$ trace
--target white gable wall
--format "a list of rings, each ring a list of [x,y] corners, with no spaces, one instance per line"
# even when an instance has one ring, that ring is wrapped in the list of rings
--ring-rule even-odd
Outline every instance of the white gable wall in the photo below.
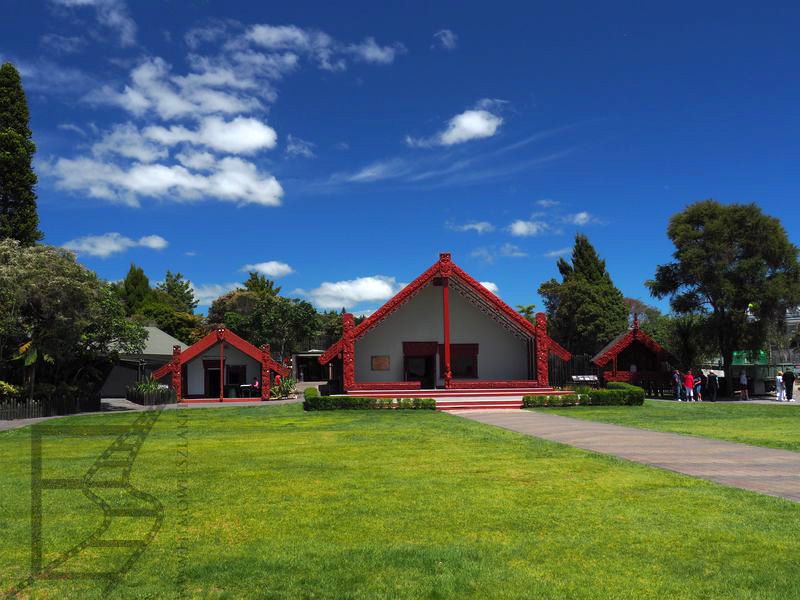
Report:
[[[209,360],[219,361],[219,342],[187,364],[187,395],[205,395],[203,360]],[[246,376],[245,383],[250,383],[254,377],[261,377],[261,364],[236,348],[226,344],[224,352],[225,365],[246,365]],[[218,393],[213,396],[218,397]]]
[[[355,374],[357,382],[383,382],[403,380],[403,342],[432,342],[443,343],[443,325],[442,288],[429,284],[415,296],[355,343]],[[528,378],[526,342],[519,339],[451,288],[450,293],[450,331],[451,343],[479,343],[478,366],[478,379],[520,380]],[[371,371],[371,359],[372,355],[390,355],[390,371]],[[443,383],[437,357],[436,366],[439,385]]]

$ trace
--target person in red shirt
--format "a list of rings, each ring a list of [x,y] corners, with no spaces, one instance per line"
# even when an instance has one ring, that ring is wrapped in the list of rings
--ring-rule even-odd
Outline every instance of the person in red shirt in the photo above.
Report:
[[[694,401],[694,377],[689,369],[687,371],[683,378],[683,382],[686,395],[687,402]]]

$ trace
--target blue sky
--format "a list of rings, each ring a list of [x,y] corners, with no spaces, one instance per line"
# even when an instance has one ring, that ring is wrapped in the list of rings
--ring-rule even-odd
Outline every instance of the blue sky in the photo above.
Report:
[[[320,306],[369,313],[446,251],[478,280],[492,283],[508,303],[541,303],[535,290],[556,273],[554,257],[570,248],[576,230],[586,233],[606,260],[613,279],[626,295],[648,299],[643,283],[673,250],[665,234],[669,216],[693,201],[711,197],[724,202],[758,202],[767,213],[782,217],[793,242],[800,243],[797,212],[798,178],[800,7],[787,3],[672,3],[654,8],[651,3],[390,3],[386,2],[286,3],[89,0],[6,0],[0,31],[0,59],[14,61],[22,71],[29,98],[37,155],[39,210],[46,243],[75,248],[81,261],[107,279],[121,279],[133,261],[156,282],[168,268],[186,274],[206,302],[244,279],[246,268],[258,268],[289,291]]]

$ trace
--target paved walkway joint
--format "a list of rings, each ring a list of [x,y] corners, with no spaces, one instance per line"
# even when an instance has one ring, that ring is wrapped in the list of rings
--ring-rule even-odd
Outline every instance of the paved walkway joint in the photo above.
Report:
[[[587,450],[610,455],[727,485],[800,502],[800,453],[672,433],[659,432],[529,411],[486,411],[452,412],[465,418],[552,441],[563,443]]]

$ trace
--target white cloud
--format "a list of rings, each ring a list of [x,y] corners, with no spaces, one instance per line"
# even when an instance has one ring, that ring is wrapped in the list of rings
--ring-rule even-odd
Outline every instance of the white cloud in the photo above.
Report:
[[[156,250],[162,250],[168,246],[168,242],[163,237],[156,235],[148,235],[135,240],[115,232],[99,235],[91,235],[78,238],[66,242],[63,247],[73,251],[80,255],[86,255],[105,258],[113,254],[122,252],[132,247],[144,247]]]
[[[203,71],[184,77],[171,75],[171,66],[158,56],[144,61],[131,71],[130,82],[120,90],[107,85],[88,94],[85,98],[90,103],[115,105],[139,117],[154,112],[164,120],[218,113],[229,114],[243,113],[261,107],[261,102],[254,95],[242,95],[240,90],[249,88],[251,80],[247,78],[238,78],[236,73],[217,68],[213,71]],[[227,91],[220,91],[216,87],[225,87]]]
[[[288,275],[294,272],[294,269],[289,265],[287,263],[275,261],[268,261],[266,262],[246,264],[239,270],[246,272],[256,272],[269,277],[278,278]]]
[[[335,282],[324,282],[319,286],[306,294],[319,308],[328,309],[350,308],[362,302],[372,302],[385,301],[392,297],[401,289],[402,285],[397,283],[394,277],[376,275]]]
[[[242,204],[257,204],[265,206],[280,206],[283,188],[274,176],[260,173],[254,164],[234,157],[227,157],[215,162],[210,173],[194,173],[180,165],[147,164],[135,163],[127,168],[89,158],[59,159],[47,169],[57,178],[57,186],[63,189],[86,192],[92,197],[138,206],[140,197],[163,198],[179,201],[193,201],[210,198]]]
[[[498,246],[486,246],[477,248],[471,252],[471,256],[482,260],[487,263],[493,263],[499,258],[517,258],[526,257],[528,254],[516,245],[509,243]]]
[[[40,43],[44,46],[60,54],[70,54],[78,52],[86,45],[86,39],[75,36],[65,36],[58,34],[51,33],[40,36]]]
[[[354,55],[357,59],[367,63],[382,64],[391,64],[395,59],[397,55],[407,52],[405,48],[402,44],[397,43],[390,46],[379,46],[373,37],[369,37],[359,44],[352,44],[348,47],[348,51]]]
[[[175,157],[182,165],[188,168],[205,171],[213,168],[216,162],[215,156],[208,152],[191,150],[175,154]]]
[[[291,134],[287,135],[287,144],[285,153],[290,156],[301,156],[307,158],[312,158],[315,156],[313,150],[314,144],[304,140]]]
[[[198,302],[198,306],[209,306],[215,300],[221,296],[240,287],[240,284],[234,283],[214,284],[214,283],[198,285],[191,283],[194,295]]]
[[[497,295],[499,294],[499,287],[494,282],[486,281],[482,281],[479,283],[494,294]]]
[[[301,28],[293,25],[278,26],[265,24],[259,24],[249,28],[244,36],[246,40],[258,47],[274,51],[290,52],[310,57],[322,69],[330,71],[341,71],[347,68],[346,56],[351,56],[360,61],[376,64],[391,64],[399,54],[405,52],[405,47],[399,43],[382,46],[372,37],[368,37],[360,43],[345,45],[339,42],[326,33],[318,30]]]
[[[552,258],[558,257],[566,255],[570,253],[572,249],[570,247],[566,247],[560,249],[549,251],[544,254],[545,257]]]
[[[489,99],[482,99],[476,108],[467,110],[451,118],[445,130],[431,137],[425,138],[415,138],[411,136],[406,136],[406,144],[413,147],[450,146],[477,139],[492,137],[497,133],[504,119],[486,108],[499,106],[500,101]]]
[[[167,157],[168,153],[166,149],[160,147],[149,140],[131,123],[117,124],[92,146],[92,153],[98,157],[102,157],[114,154],[142,162],[151,162]]]
[[[148,138],[167,146],[183,143],[189,143],[206,146],[218,151],[234,154],[251,154],[260,150],[274,148],[277,142],[277,135],[274,129],[254,118],[237,117],[230,121],[226,121],[220,117],[203,117],[197,130],[191,130],[181,126],[173,126],[169,128],[158,126],[152,126],[144,129],[144,135]]]
[[[346,181],[359,183],[370,182],[398,177],[408,172],[409,167],[405,161],[398,159],[391,159],[391,160],[375,162],[365,167],[354,173],[334,176],[334,179],[342,179]]]
[[[588,224],[593,218],[587,211],[582,211],[574,214],[568,215],[564,218],[565,222],[581,226]]]
[[[479,221],[475,222],[470,222],[463,224],[448,223],[447,226],[451,230],[464,232],[473,231],[479,234],[482,234],[494,231],[495,227],[491,223],[484,221]]]
[[[561,203],[557,200],[549,199],[541,199],[536,202],[537,205],[543,208],[549,208],[557,206]]]
[[[438,47],[449,51],[456,50],[458,43],[458,37],[451,29],[443,29],[433,34],[434,44],[432,47]]]
[[[508,230],[513,236],[526,237],[538,235],[548,230],[549,228],[548,224],[542,221],[532,220],[516,220],[510,224]]]
[[[76,8],[91,7],[95,10],[98,23],[103,26],[116,32],[119,44],[123,46],[131,46],[135,44],[137,26],[130,16],[124,0],[49,0],[55,5],[70,8]]]
[[[72,123],[63,123],[56,126],[60,129],[64,131],[71,131],[78,134],[83,137],[88,136],[85,130],[77,125]]]

